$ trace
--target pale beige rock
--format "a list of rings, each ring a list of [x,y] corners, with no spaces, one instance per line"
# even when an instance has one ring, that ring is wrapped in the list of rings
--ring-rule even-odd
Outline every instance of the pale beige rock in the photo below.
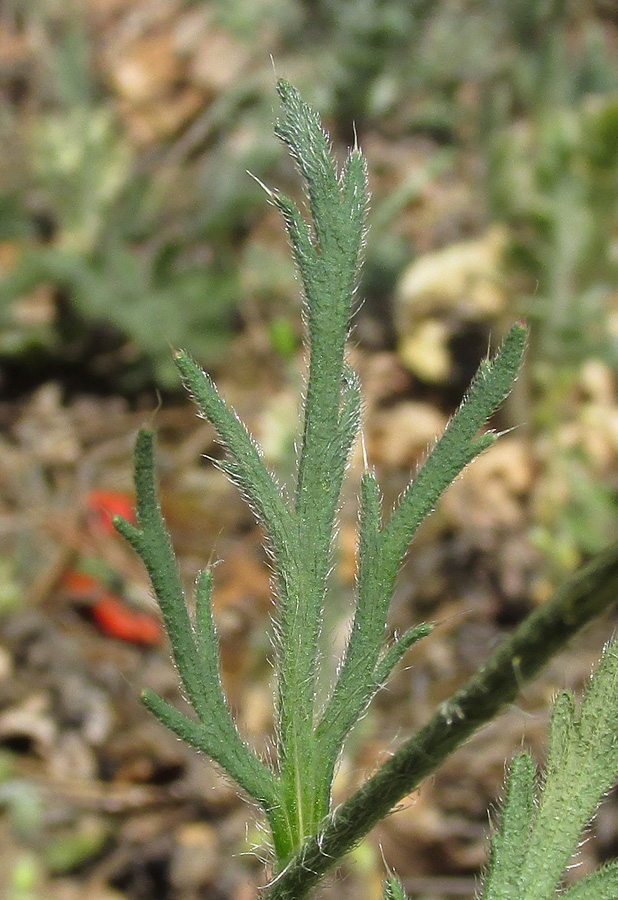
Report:
[[[177,20],[175,26],[175,41],[178,52],[184,57],[192,56],[198,49],[209,29],[213,27],[212,20],[212,9],[203,4],[188,8]]]
[[[440,840],[443,836],[445,824],[443,814],[439,809],[432,798],[433,790],[424,784],[423,790],[406,797],[392,814],[389,819],[389,825],[397,834],[409,841],[419,840],[424,843]]]
[[[367,438],[367,452],[372,462],[385,464],[391,467],[414,468],[424,456],[428,448],[443,431],[447,420],[432,404],[416,401],[409,401],[398,404],[395,408],[373,414]]]
[[[402,338],[399,347],[399,357],[409,371],[422,380],[433,383],[442,383],[447,380],[452,366],[452,362],[448,346],[449,330],[445,322],[431,317],[414,326],[410,334]]]
[[[215,831],[208,823],[197,822],[183,825],[176,831],[175,840],[175,846],[171,856],[170,879],[175,889],[181,892],[194,888],[212,884],[218,872],[220,852],[218,839]]]
[[[415,261],[403,274],[397,293],[396,315],[399,323],[404,327],[409,316],[419,317],[434,312],[456,306],[459,314],[463,313],[473,317],[483,317],[496,314],[504,308],[505,295],[501,287],[500,265],[506,242],[506,233],[502,228],[494,227],[479,239],[456,244],[434,253],[428,254]]]
[[[443,515],[456,527],[469,530],[478,528],[493,534],[498,527],[509,528],[519,526],[523,523],[525,516],[522,500],[530,490],[533,482],[534,468],[529,445],[523,438],[514,437],[503,437],[472,463],[461,478],[457,479],[445,493],[441,502]]]
[[[448,344],[450,337],[460,329],[462,323],[495,320],[504,309],[506,300],[502,263],[507,237],[504,228],[494,227],[476,240],[458,243],[420,257],[412,263],[402,276],[395,296],[394,317],[399,339],[399,356],[406,367],[421,379],[432,383],[442,383],[448,379],[453,367]]]
[[[589,395],[590,399],[608,406],[616,403],[616,383],[614,375],[609,366],[598,359],[591,358],[582,365],[580,380],[581,388]]]
[[[353,369],[359,373],[363,390],[363,401],[369,413],[383,402],[397,397],[408,390],[410,383],[409,375],[399,361],[397,355],[393,352],[381,352],[368,355],[354,354],[354,348],[350,348],[350,361]]]
[[[219,28],[211,26],[196,49],[193,59],[189,67],[189,77],[192,82],[214,96],[229,88],[244,69],[247,61],[247,50],[229,34]]]
[[[66,731],[59,735],[56,747],[56,752],[50,756],[49,767],[49,773],[54,780],[67,780],[74,783],[76,779],[84,782],[97,779],[97,762],[94,752],[77,732]]]
[[[49,383],[38,389],[30,401],[28,410],[16,427],[17,432],[24,449],[28,449],[42,465],[66,465],[74,462],[79,458],[80,450],[79,440],[69,415],[63,406],[61,387],[55,383]]]
[[[29,294],[18,299],[13,305],[13,318],[16,323],[28,327],[43,327],[52,325],[56,316],[56,307],[53,288],[49,285],[42,284]]]
[[[137,108],[128,103],[123,103],[119,106],[132,142],[140,146],[148,145],[171,136],[179,132],[185,124],[198,113],[204,101],[202,94],[196,89],[189,87],[177,95],[150,103]]]
[[[167,95],[181,76],[182,72],[175,45],[173,33],[168,29],[159,33],[148,35],[122,48],[118,56],[109,60],[112,82],[120,96],[132,104],[148,103]]]
[[[28,738],[34,745],[40,754],[46,756],[50,751],[57,737],[57,727],[50,713],[50,702],[48,694],[33,694],[20,706],[8,708],[0,717],[0,740],[5,740],[9,738],[22,737]]]
[[[256,683],[245,688],[242,693],[242,707],[239,717],[239,728],[243,734],[260,738],[272,728],[272,691],[269,683]]]

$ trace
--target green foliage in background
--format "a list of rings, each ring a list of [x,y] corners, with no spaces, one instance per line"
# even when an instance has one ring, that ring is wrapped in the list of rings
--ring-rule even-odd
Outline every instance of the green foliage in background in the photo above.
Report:
[[[614,299],[618,273],[614,239],[618,218],[618,74],[601,27],[572,4],[556,2],[547,5],[546,28],[540,30],[538,18],[518,32],[533,35],[529,50],[516,58],[488,87],[481,132],[486,164],[486,188],[490,216],[508,226],[510,238],[507,264],[513,290],[522,313],[534,323],[529,372],[530,420],[536,437],[547,448],[542,461],[542,480],[548,484],[566,484],[566,496],[552,508],[542,509],[532,539],[548,558],[555,573],[576,567],[584,556],[595,553],[618,534],[616,488],[599,478],[584,448],[566,445],[560,435],[565,422],[577,419],[580,402],[578,394],[586,361],[601,359],[613,372],[618,372],[618,333],[615,323]],[[526,116],[516,115],[524,99]],[[580,30],[577,41],[572,38],[574,25]]]
[[[208,100],[178,135],[169,135],[153,150],[140,151],[132,144],[118,112],[118,102],[91,60],[92,37],[85,19],[39,0],[7,4],[7,23],[13,18],[43,41],[39,62],[28,76],[29,113],[9,104],[0,113],[0,130],[7,153],[0,167],[0,239],[19,244],[19,262],[11,277],[0,281],[1,356],[16,358],[39,347],[56,356],[73,352],[76,338],[105,324],[126,349],[117,358],[127,369],[121,386],[135,390],[149,375],[165,386],[174,384],[167,346],[181,342],[209,366],[222,356],[229,338],[242,322],[286,317],[284,300],[291,294],[291,271],[284,257],[247,239],[259,210],[259,189],[245,178],[247,168],[264,181],[278,162],[268,137],[271,108],[267,55],[218,96]],[[397,199],[376,197],[376,207],[390,233],[377,226],[367,244],[364,296],[386,302],[415,249],[397,234],[397,218],[420,194],[419,184],[437,179],[444,169],[481,154],[487,162],[488,217],[511,225],[519,223],[518,238],[536,294],[530,313],[546,320],[552,343],[580,345],[589,356],[602,325],[597,312],[607,300],[607,250],[613,219],[611,161],[590,150],[605,173],[591,186],[577,159],[565,163],[565,148],[576,130],[594,139],[596,116],[601,145],[610,146],[609,106],[618,83],[599,11],[568,0],[522,0],[463,4],[457,0],[262,0],[212,0],[207,14],[251,54],[262,39],[327,115],[339,139],[351,142],[353,122],[361,130],[431,139],[442,146],[422,179],[414,172]],[[41,323],[15,312],[15,302],[39,286],[49,286],[61,308],[52,320]],[[584,226],[552,237],[547,232],[572,215]],[[568,283],[569,298],[556,304],[553,285]],[[51,239],[39,235],[36,223],[41,217],[52,231]],[[554,161],[561,188],[547,187]],[[204,4],[184,0],[177,15]],[[594,214],[582,221],[589,202]]]
[[[213,362],[221,357],[232,335],[243,284],[233,237],[255,207],[260,190],[246,178],[246,168],[260,174],[273,155],[262,139],[253,142],[239,154],[222,144],[195,174],[190,196],[202,198],[197,206],[185,196],[184,208],[177,209],[178,180],[165,165],[154,169],[133,150],[112,107],[103,101],[93,77],[88,40],[79,18],[65,24],[41,60],[42,108],[25,129],[8,110],[0,124],[6,145],[12,146],[20,168],[9,170],[0,186],[0,240],[18,242],[18,262],[0,282],[0,354],[11,358],[38,348],[58,357],[95,327],[106,326],[119,343],[129,341],[129,350],[121,357],[126,368],[118,386],[130,391],[140,387],[149,374],[165,388],[176,381],[169,357],[169,344],[187,343],[198,357]],[[14,304],[40,287],[49,288],[62,307],[50,321],[28,323],[14,312]],[[264,260],[243,254],[244,279],[262,272]],[[233,120],[244,100],[242,91],[219,114]],[[41,218],[52,234],[42,241],[33,222]],[[256,106],[254,132],[259,136],[261,119],[271,111]],[[277,296],[281,276],[275,269],[268,283]]]
[[[274,854],[274,877],[268,893],[270,900],[298,900],[424,777],[481,724],[491,718],[580,626],[614,599],[618,555],[613,550],[544,607],[534,612],[459,691],[338,809],[332,809],[331,794],[336,765],[348,735],[409,648],[432,631],[429,625],[419,624],[387,644],[384,640],[388,612],[398,572],[416,532],[443,492],[471,461],[496,441],[496,433],[480,431],[511,390],[522,360],[528,331],[521,322],[512,327],[495,358],[483,360],[466,397],[386,522],[382,513],[379,485],[366,463],[360,486],[358,577],[355,616],[329,697],[320,707],[316,689],[323,662],[321,636],[334,541],[335,522],[347,460],[360,429],[361,386],[344,358],[364,236],[367,189],[365,161],[355,145],[339,172],[317,114],[286,81],[277,82],[284,113],[275,130],[294,158],[306,186],[311,224],[286,195],[266,188],[269,199],[282,214],[303,289],[310,369],[302,410],[303,428],[293,490],[280,487],[264,465],[261,452],[205,372],[184,350],[175,354],[176,367],[204,417],[213,423],[227,454],[222,467],[246,499],[264,529],[276,576],[276,742],[274,760],[263,761],[243,742],[226,701],[219,676],[219,648],[211,609],[212,567],[203,568],[196,581],[194,616],[189,612],[170,539],[157,502],[152,431],[140,430],[135,451],[137,525],[117,518],[114,525],[143,559],[164,619],[181,682],[198,720],[190,718],[150,690],[143,695],[146,706],[183,740],[214,759],[259,806],[269,822]],[[386,885],[386,895],[396,899],[402,891],[392,878]]]
[[[485,141],[487,165],[487,187],[491,216],[508,224],[513,232],[512,263],[527,274],[532,291],[525,301],[524,313],[537,321],[535,339],[548,366],[577,361],[596,353],[616,363],[618,344],[604,327],[608,301],[618,274],[611,242],[618,201],[618,77],[598,34],[589,26],[586,36],[572,52],[568,39],[569,19],[557,14],[536,49],[537,76],[531,85],[528,118],[514,122],[514,108],[521,92],[516,71],[510,71],[494,83],[486,101]]]

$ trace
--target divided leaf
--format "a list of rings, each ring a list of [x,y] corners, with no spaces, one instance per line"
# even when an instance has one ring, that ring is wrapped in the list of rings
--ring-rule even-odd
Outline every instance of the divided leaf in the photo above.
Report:
[[[534,809],[534,766],[528,754],[522,753],[515,757],[511,765],[500,829],[492,838],[490,860],[485,886],[484,900],[517,900],[520,875],[526,847],[529,839]]]
[[[421,639],[428,636],[433,630],[433,625],[423,623],[409,629],[395,639],[392,644],[385,652],[376,665],[374,675],[374,683],[376,691],[384,685],[390,676],[393,670],[408,650]]]
[[[198,718],[196,722],[150,691],[143,701],[175,734],[215,759],[267,813],[275,847],[276,869],[270,900],[299,900],[327,869],[482,723],[488,720],[579,626],[609,605],[617,570],[616,553],[601,558],[549,603],[531,615],[473,677],[338,810],[330,810],[332,780],[337,759],[347,735],[408,649],[432,630],[429,624],[416,625],[385,646],[387,615],[397,573],[419,525],[430,514],[442,493],[473,459],[496,440],[494,432],[480,432],[510,391],[521,365],[527,334],[524,324],[516,324],[493,359],[484,359],[465,399],[404,494],[387,523],[383,526],[379,485],[371,472],[361,477],[359,563],[355,618],[335,685],[321,715],[316,715],[315,698],[322,613],[332,558],[334,526],[346,465],[360,427],[361,397],[357,376],[345,362],[345,347],[360,268],[368,194],[365,161],[355,145],[340,172],[318,115],[286,81],[277,86],[284,112],[275,129],[298,164],[309,199],[310,222],[285,194],[268,192],[283,217],[302,285],[307,312],[309,372],[303,408],[302,439],[293,500],[279,487],[242,422],[221,397],[207,374],[185,352],[176,353],[176,365],[205,418],[212,422],[227,453],[222,467],[242,492],[265,531],[277,574],[277,636],[275,659],[278,695],[275,774],[244,745],[228,709],[220,680],[218,644],[211,609],[212,572],[206,568],[197,578],[194,620],[189,614],[171,543],[156,497],[152,433],[140,431],[135,455],[138,525],[116,520],[116,526],[142,557],[162,611],[182,684]],[[484,900],[551,900],[583,827],[618,774],[618,664],[613,646],[607,651],[577,716],[572,696],[565,692],[557,698],[551,729],[551,747],[543,790],[535,786],[531,759],[524,753],[513,761],[501,827],[493,839]],[[570,900],[617,900],[618,867],[611,864],[563,893]],[[393,876],[384,883],[384,900],[406,900],[401,883]]]
[[[187,353],[181,351],[175,354],[175,361],[186,387],[192,395],[203,416],[215,426],[219,437],[228,454],[228,459],[222,466],[237,485],[264,527],[271,544],[280,578],[285,582],[285,575],[294,567],[295,553],[295,535],[292,518],[274,479],[262,461],[259,449],[234,411],[227,406],[209,377]]]
[[[491,859],[485,886],[484,900],[553,900],[569,860],[576,849],[583,829],[592,817],[601,799],[618,778],[618,645],[614,643],[607,648],[582,702],[578,718],[572,694],[563,691],[557,698],[550,728],[550,748],[543,787],[538,789],[538,809],[533,802],[532,764],[526,754],[517,757],[512,765],[501,829],[492,842]],[[612,864],[572,887],[563,895],[572,900],[617,900],[618,868]]]
[[[279,720],[278,750],[284,797],[297,824],[299,843],[311,832],[328,809],[328,799],[316,778],[322,751],[314,735],[314,711],[318,642],[322,621],[322,609],[331,562],[334,525],[347,460],[360,425],[360,388],[356,377],[344,359],[354,291],[357,285],[367,199],[367,182],[364,158],[358,149],[352,150],[340,175],[318,114],[302,100],[298,92],[283,80],[277,86],[284,112],[275,129],[298,164],[308,194],[312,227],[307,226],[295,205],[281,193],[271,194],[283,216],[304,290],[308,329],[309,374],[303,411],[303,431],[296,483],[297,576],[291,602],[280,609],[279,622],[280,637],[278,662]]]
[[[469,462],[495,441],[496,436],[490,432],[477,437],[479,431],[510,391],[520,367],[528,332],[522,324],[515,324],[493,360],[482,363],[466,397],[442,437],[436,444],[426,461],[406,490],[399,505],[384,528],[380,529],[379,489],[374,477],[366,472],[361,482],[359,575],[356,612],[339,678],[316,732],[318,740],[325,749],[320,758],[321,781],[330,787],[336,761],[346,736],[408,648],[432,630],[424,624],[410,630],[380,657],[390,601],[397,574],[409,545],[418,527],[432,510],[440,496]]]
[[[419,525],[432,511],[439,497],[469,463],[496,440],[496,434],[489,432],[477,437],[479,431],[508,395],[512,388],[521,366],[527,339],[527,328],[521,323],[517,323],[510,330],[502,346],[494,358],[481,363],[467,395],[451,420],[443,436],[437,443],[414,479],[410,483],[384,530],[382,540],[385,576],[389,584],[393,582],[405,554]]]
[[[195,630],[190,620],[172,546],[158,505],[155,482],[152,432],[143,428],[138,434],[135,453],[135,475],[138,527],[133,526],[120,517],[114,519],[115,527],[132,545],[144,562],[163,616],[180,678],[200,722],[193,722],[152,692],[145,693],[144,702],[161,721],[188,743],[207,753],[252,797],[268,812],[274,810],[278,804],[276,783],[272,772],[257,759],[241,740],[226,703],[219,678],[218,661],[218,647],[210,610],[210,571],[200,573],[197,586],[197,617]]]

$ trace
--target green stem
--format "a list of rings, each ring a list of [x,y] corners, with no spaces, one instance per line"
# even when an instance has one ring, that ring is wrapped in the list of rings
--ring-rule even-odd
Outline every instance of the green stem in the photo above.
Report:
[[[277,84],[284,114],[275,131],[288,146],[307,184],[313,230],[306,226],[298,210],[284,195],[272,195],[285,220],[305,294],[309,340],[310,363],[296,492],[296,545],[298,552],[298,566],[289,603],[281,610],[279,644],[279,727],[278,744],[283,798],[296,831],[296,848],[310,834],[314,833],[323,811],[316,803],[314,712],[318,644],[335,516],[348,454],[358,427],[361,394],[356,380],[343,361],[362,238],[366,201],[366,176],[364,160],[358,150],[351,151],[340,177],[318,116],[285,81]]]
[[[439,710],[419,732],[403,744],[388,762],[336,811],[327,818],[316,836],[307,841],[301,850],[274,882],[267,895],[268,900],[301,900],[326,872],[363,838],[398,803],[482,725],[494,718],[501,708],[514,700],[525,682],[537,673],[569,640],[584,625],[605,611],[616,601],[618,594],[618,545],[614,545],[598,556],[560,589],[549,602],[531,614],[462,688],[440,706]]]

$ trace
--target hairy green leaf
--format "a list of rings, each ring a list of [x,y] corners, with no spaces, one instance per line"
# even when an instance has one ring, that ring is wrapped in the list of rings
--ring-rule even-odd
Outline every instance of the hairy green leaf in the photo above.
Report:
[[[534,766],[528,754],[521,753],[512,761],[500,830],[492,839],[490,861],[485,886],[484,900],[517,900],[518,896],[520,875],[524,859],[525,850],[529,839],[534,811]]]
[[[395,876],[391,876],[384,880],[383,891],[383,900],[407,900],[407,896],[400,880]]]
[[[618,861],[613,861],[587,876],[561,894],[562,900],[618,900]]]
[[[199,575],[197,587],[197,635],[190,620],[171,542],[161,515],[156,494],[152,432],[143,428],[138,435],[135,453],[135,479],[137,498],[137,528],[119,517],[114,518],[114,526],[134,547],[141,557],[147,570],[165,622],[179,674],[188,696],[201,724],[193,723],[152,693],[147,694],[145,702],[168,726],[186,740],[208,753],[259,803],[269,812],[278,806],[277,789],[273,775],[242,742],[225,702],[218,674],[218,650],[210,609],[211,574],[207,569]]]
[[[491,858],[483,900],[553,900],[569,860],[576,849],[583,830],[603,796],[618,779],[618,648],[615,643],[607,648],[581,705],[581,712],[578,717],[573,696],[565,691],[557,696],[551,723],[549,757],[537,805],[534,801],[532,764],[526,754],[514,759],[508,784],[506,802],[500,832],[493,838]],[[605,897],[615,900],[616,869],[609,867],[569,890],[565,896],[593,900]]]
[[[275,875],[267,895],[270,900],[301,900],[322,875],[452,751],[517,695],[522,685],[584,624],[614,601],[618,578],[618,548],[612,548],[579,573],[548,603],[534,611],[472,677],[339,808],[330,809],[333,772],[347,735],[408,649],[431,632],[431,625],[414,625],[390,645],[385,644],[387,617],[397,572],[419,525],[434,507],[443,491],[477,455],[494,443],[496,434],[481,431],[509,392],[520,368],[526,341],[526,327],[515,324],[495,357],[483,361],[465,399],[383,527],[378,482],[368,470],[361,479],[358,581],[353,623],[339,671],[323,711],[314,709],[320,661],[319,642],[333,549],[335,521],[346,465],[360,427],[361,397],[359,381],[344,357],[359,272],[368,195],[365,162],[357,146],[351,150],[340,172],[318,115],[286,81],[277,86],[283,111],[275,130],[296,161],[309,196],[309,222],[286,195],[268,191],[283,217],[305,297],[309,367],[293,500],[277,485],[243,424],[221,397],[207,374],[184,352],[176,353],[176,366],[205,418],[212,422],[227,452],[222,467],[237,485],[263,527],[277,575],[275,665],[277,681],[275,768],[263,764],[242,741],[227,705],[220,680],[217,636],[211,608],[212,571],[206,567],[197,578],[194,619],[189,614],[170,539],[157,502],[152,434],[142,429],[136,444],[137,527],[118,519],[115,526],[142,557],[161,608],[181,680],[199,721],[193,720],[150,691],[144,703],[179,737],[208,754],[262,807],[269,819],[275,852]],[[537,809],[532,764],[525,753],[514,759],[500,831],[493,837],[485,900],[551,900],[580,831],[618,773],[618,664],[612,647],[605,656],[577,716],[572,696],[560,694],[553,717],[547,775]],[[614,900],[615,868],[610,865],[567,892],[568,900]],[[405,900],[402,885],[392,876],[385,883],[384,900]]]

